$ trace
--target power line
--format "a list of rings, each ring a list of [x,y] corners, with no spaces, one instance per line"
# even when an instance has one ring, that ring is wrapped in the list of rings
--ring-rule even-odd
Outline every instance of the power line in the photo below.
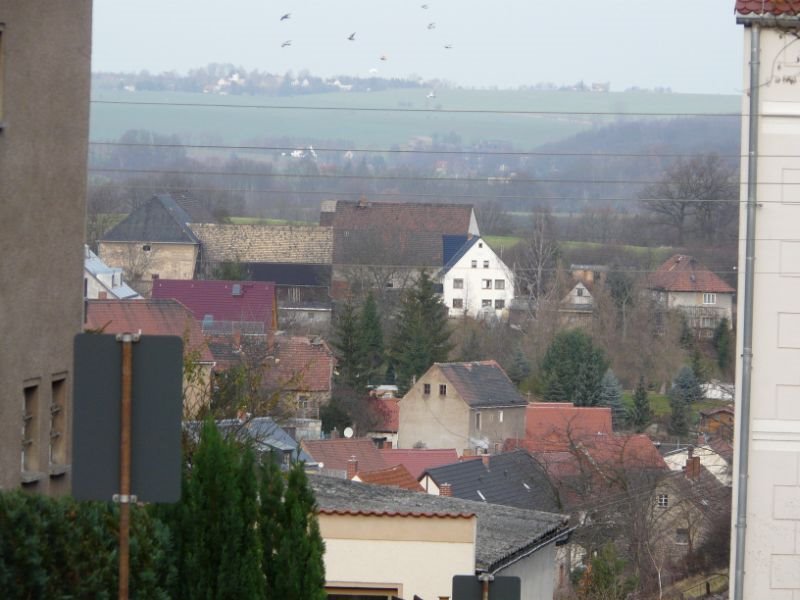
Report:
[[[220,108],[283,110],[351,112],[385,112],[408,113],[472,114],[533,115],[590,116],[611,116],[618,117],[622,116],[643,117],[706,117],[741,118],[745,116],[741,113],[691,112],[682,113],[672,112],[631,112],[597,111],[522,110],[494,109],[454,109],[391,107],[346,107],[299,105],[293,106],[279,105],[173,102],[153,102],[131,101],[101,100],[91,100],[91,104],[106,105],[162,106],[177,107]]]

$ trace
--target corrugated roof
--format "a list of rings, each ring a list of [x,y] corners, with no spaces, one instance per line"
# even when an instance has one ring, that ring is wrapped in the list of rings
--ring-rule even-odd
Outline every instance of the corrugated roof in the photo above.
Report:
[[[419,492],[424,491],[415,477],[402,465],[402,464],[375,471],[359,471],[357,476],[362,482],[374,485],[379,485],[402,488],[412,491]]]
[[[465,402],[471,407],[520,406],[527,404],[527,400],[519,394],[517,389],[497,362],[493,360],[488,361],[443,363],[435,363],[445,377],[456,389]]]
[[[102,241],[186,243],[198,244],[199,240],[187,225],[194,220],[202,220],[203,212],[200,206],[189,198],[184,196],[174,196],[170,194],[157,194],[133,211],[124,219],[104,235]]]
[[[488,456],[486,465],[483,460],[472,460],[428,469],[425,474],[429,475],[439,486],[444,483],[450,483],[453,496],[464,499],[494,503],[521,508],[541,510],[555,510],[557,506],[546,472],[530,454],[522,449],[506,453]]]
[[[152,298],[172,298],[177,300],[189,309],[198,321],[203,321],[208,314],[214,321],[253,322],[262,323],[264,328],[262,334],[272,330],[275,305],[275,287],[273,283],[266,282],[209,280],[183,280],[157,279],[153,282]]]
[[[204,339],[199,325],[189,310],[177,301],[170,299],[138,299],[136,300],[87,300],[85,330],[102,330],[102,333],[111,334],[130,332],[140,332],[146,335],[174,335],[184,339],[187,346],[183,351],[196,350],[200,352],[200,362],[213,363],[213,357]]]
[[[205,260],[212,263],[221,262],[328,265],[332,263],[333,251],[333,231],[330,227],[312,226],[279,226],[248,224],[222,224],[192,223],[190,227],[202,244]]]
[[[704,266],[691,256],[676,254],[671,257],[648,277],[648,286],[652,289],[677,292],[735,293],[734,288]]]
[[[400,464],[404,465],[417,480],[425,470],[443,465],[455,463],[459,461],[458,452],[454,449],[396,449],[381,449],[380,451],[385,461],[389,465],[395,465]]]
[[[563,515],[446,497],[415,493],[397,488],[368,485],[341,479],[313,475],[309,480],[320,511],[359,511],[371,514],[393,513],[424,516],[443,515],[466,515],[475,514],[477,518],[476,569],[494,572],[505,566],[521,553],[531,550],[546,540],[553,540],[566,529],[568,517]]]
[[[303,440],[301,444],[305,451],[318,463],[323,463],[323,468],[327,471],[337,471],[346,473],[348,462],[354,456],[358,462],[357,472],[367,471],[365,472],[382,470],[387,466],[382,456],[372,440],[367,438],[339,438],[326,440]]]

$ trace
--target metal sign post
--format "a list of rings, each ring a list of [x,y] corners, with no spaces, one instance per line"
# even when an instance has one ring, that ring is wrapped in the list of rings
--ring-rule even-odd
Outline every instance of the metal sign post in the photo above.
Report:
[[[133,343],[139,341],[139,334],[124,333],[117,335],[116,340],[122,343],[122,382],[120,428],[120,483],[119,494],[114,496],[114,500],[120,504],[119,519],[119,600],[128,600],[129,590],[129,551],[130,529],[130,503],[136,499],[131,494],[131,427],[132,415]]]

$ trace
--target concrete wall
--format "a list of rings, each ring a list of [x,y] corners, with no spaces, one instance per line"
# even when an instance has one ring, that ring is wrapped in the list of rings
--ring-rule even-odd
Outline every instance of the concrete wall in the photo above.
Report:
[[[443,285],[443,302],[448,308],[448,313],[450,317],[489,315],[501,318],[507,315],[509,306],[515,291],[513,273],[483,239],[479,240],[469,250],[444,276],[441,281]],[[464,308],[453,308],[453,299],[461,299]],[[454,287],[454,279],[460,279],[463,287],[458,289]],[[485,289],[483,285],[484,280],[491,280],[491,289]],[[497,300],[503,301],[503,308],[494,308]],[[491,308],[482,310],[484,301],[490,302]],[[495,284],[499,281],[503,281],[503,289],[497,289]],[[488,268],[483,266],[488,261]],[[476,266],[472,267],[473,261]]]
[[[397,596],[410,599],[416,595],[423,598],[451,597],[452,577],[458,574],[473,574],[475,567],[475,546],[477,522],[476,517],[422,517],[412,516],[319,514],[320,529],[326,548],[324,559],[327,587],[357,587],[367,585],[371,587],[392,586],[397,589]]]
[[[152,287],[152,276],[156,275],[163,279],[193,279],[200,245],[185,243],[125,242],[99,242],[98,247],[98,256],[107,266],[123,268],[127,283],[141,294],[149,297]],[[148,251],[143,250],[144,246],[150,246]]]
[[[398,448],[413,448],[417,442],[422,442],[427,448],[455,448],[461,453],[464,449],[474,447],[469,443],[470,409],[444,377],[438,367],[434,366],[422,377],[417,382],[399,402],[400,411],[398,433]],[[443,396],[439,395],[439,384],[447,384],[447,394]],[[431,393],[427,395],[423,393],[425,383],[431,385]]]
[[[3,56],[0,89],[3,127],[0,131],[0,256],[0,326],[4,347],[0,361],[0,489],[19,487],[22,480],[21,449],[24,423],[29,431],[27,488],[46,493],[68,492],[71,436],[72,343],[82,324],[83,268],[91,42],[91,0],[56,2],[49,0],[0,0],[0,18]],[[52,469],[50,457],[51,427],[61,432],[62,445]],[[22,418],[27,387],[31,419]],[[63,404],[55,419],[50,416],[53,399]]]
[[[786,35],[775,29],[763,28],[761,38],[761,57],[758,179],[783,185],[759,185],[755,238],[756,242],[749,468],[743,598],[800,599],[800,431],[800,238],[800,157],[797,150],[800,139],[800,90],[793,79],[800,75],[800,51],[793,34]],[[739,289],[744,291],[745,253],[744,239],[746,211],[742,205],[740,226]],[[750,29],[744,28],[744,88],[749,90]],[[742,178],[747,179],[748,121],[742,123]],[[737,364],[736,401],[737,420],[741,418],[741,361],[740,357]],[[749,99],[743,95],[742,114],[749,114]],[[738,306],[740,328],[742,324],[744,303],[741,297]],[[737,457],[741,441],[737,431],[734,451]],[[737,357],[742,355],[742,339],[740,335],[737,344]],[[735,506],[738,489],[736,480],[733,494]],[[733,545],[736,538],[734,505]],[[746,188],[742,186],[742,200],[746,199]]]
[[[521,578],[521,600],[552,600],[557,576],[556,561],[556,549],[554,541],[531,555],[495,574],[499,576],[515,576]]]
[[[508,438],[521,439],[525,437],[525,406],[508,408],[473,408],[470,412],[470,428],[469,435],[472,440],[479,440],[486,444],[485,448],[492,453],[502,451],[502,444]],[[477,416],[480,412],[480,428],[477,427]]]

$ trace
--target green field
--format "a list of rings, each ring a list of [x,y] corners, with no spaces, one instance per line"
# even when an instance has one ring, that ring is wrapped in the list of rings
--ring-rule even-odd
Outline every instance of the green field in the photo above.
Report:
[[[235,145],[271,138],[287,137],[297,140],[330,141],[375,148],[407,144],[416,137],[457,134],[463,143],[491,140],[511,141],[517,149],[529,149],[566,138],[585,130],[626,117],[591,113],[738,113],[741,99],[737,96],[644,93],[640,92],[599,93],[558,91],[471,90],[445,89],[438,91],[436,99],[426,99],[426,89],[405,89],[380,92],[332,93],[284,97],[227,96],[173,92],[94,92],[91,114],[91,140],[112,142],[129,129],[141,129],[163,134],[177,134],[185,143]],[[537,110],[545,113],[557,111],[562,114],[536,114]],[[527,111],[523,115],[506,111]],[[448,112],[444,111],[482,111],[478,112]]]

